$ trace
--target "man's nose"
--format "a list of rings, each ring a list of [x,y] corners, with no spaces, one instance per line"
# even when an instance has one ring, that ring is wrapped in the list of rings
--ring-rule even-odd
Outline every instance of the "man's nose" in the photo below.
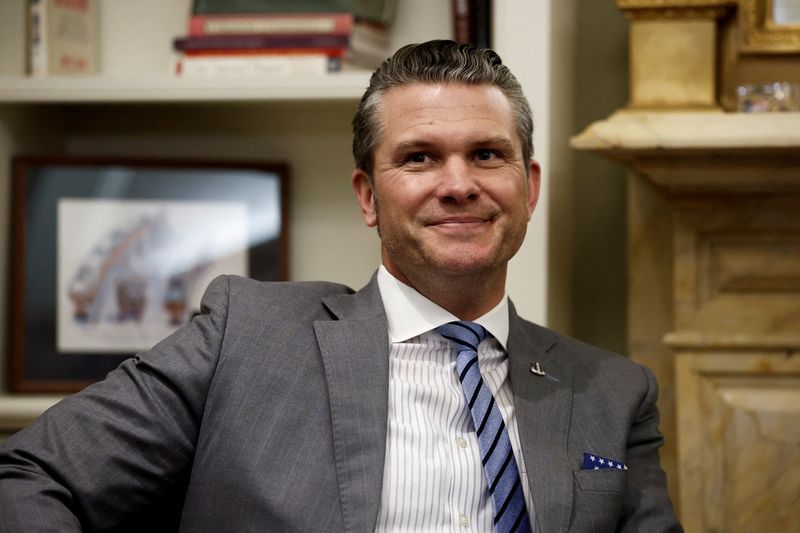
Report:
[[[437,192],[439,197],[442,201],[459,203],[467,201],[474,200],[478,195],[480,190],[475,171],[471,166],[467,160],[459,156],[454,156],[447,159],[441,169],[441,173],[438,185]]]

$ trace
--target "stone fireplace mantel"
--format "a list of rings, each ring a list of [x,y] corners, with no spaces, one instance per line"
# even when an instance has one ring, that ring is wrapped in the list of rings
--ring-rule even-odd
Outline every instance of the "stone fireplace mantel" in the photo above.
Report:
[[[620,110],[606,119],[592,124],[572,140],[572,146],[577,149],[596,152],[615,159],[630,160],[639,156],[658,155],[658,153],[693,152],[722,153],[729,155],[738,152],[763,152],[792,154],[800,150],[800,113],[768,113],[758,114],[689,111],[655,111],[651,112]]]
[[[573,148],[593,152],[628,166],[628,336],[630,357],[653,368],[661,386],[662,431],[668,441],[662,450],[662,462],[669,476],[671,493],[687,531],[787,531],[795,528],[800,512],[800,343],[800,113],[745,114],[716,111],[644,111],[622,110],[592,125],[571,140]]]

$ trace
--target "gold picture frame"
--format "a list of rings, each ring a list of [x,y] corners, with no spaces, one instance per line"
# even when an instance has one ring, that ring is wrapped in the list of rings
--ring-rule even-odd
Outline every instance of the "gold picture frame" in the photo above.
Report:
[[[775,8],[775,2],[795,2],[799,0],[740,0],[739,13],[741,28],[741,46],[740,51],[744,53],[769,54],[800,54],[800,23],[777,23],[774,18]]]

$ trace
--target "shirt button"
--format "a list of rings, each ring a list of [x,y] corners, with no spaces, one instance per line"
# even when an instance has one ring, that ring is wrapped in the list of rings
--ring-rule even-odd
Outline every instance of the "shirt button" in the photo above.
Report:
[[[469,519],[466,515],[461,515],[459,519],[459,522],[462,527],[469,527],[470,522]]]
[[[467,440],[462,437],[458,437],[456,440],[458,447],[462,448],[466,448],[467,446]]]

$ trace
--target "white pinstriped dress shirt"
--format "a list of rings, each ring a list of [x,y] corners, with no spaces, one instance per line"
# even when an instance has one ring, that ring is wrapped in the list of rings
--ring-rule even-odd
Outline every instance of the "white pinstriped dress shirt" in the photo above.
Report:
[[[450,313],[395,278],[381,265],[378,275],[378,282],[389,325],[390,356],[387,440],[382,495],[376,531],[443,532],[493,531],[493,508],[481,462],[477,439],[455,368],[455,350],[450,343],[432,330],[440,325],[458,319]],[[507,298],[505,296],[496,307],[475,321],[485,327],[493,336],[479,345],[478,354],[482,376],[495,398],[508,430],[515,459],[523,479],[522,485],[531,524],[535,524],[533,503],[526,479],[508,372],[509,365],[505,350],[509,327]]]

